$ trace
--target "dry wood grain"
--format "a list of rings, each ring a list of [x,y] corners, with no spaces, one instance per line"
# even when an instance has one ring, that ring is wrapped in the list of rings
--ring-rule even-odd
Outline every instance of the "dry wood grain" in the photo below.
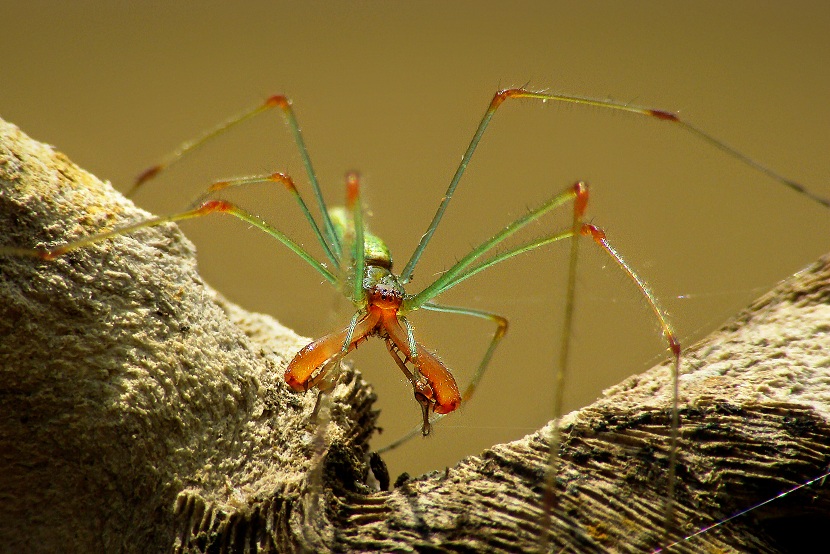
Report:
[[[369,471],[367,441],[374,429],[373,394],[358,372],[348,370],[332,395],[330,424],[322,427],[313,421],[314,394],[296,395],[280,380],[285,363],[306,342],[267,316],[244,312],[210,289],[198,276],[192,245],[170,224],[78,250],[51,262],[22,257],[0,256],[0,551],[148,552],[379,551],[526,551],[536,547],[542,534],[539,503],[547,460],[548,428],[466,459],[453,468],[408,480],[390,492],[378,491]],[[823,258],[764,296],[722,329],[684,353],[681,401],[681,433],[676,504],[677,535],[683,535],[817,475],[830,466],[830,259]],[[646,552],[658,546],[663,534],[670,396],[668,367],[661,366],[612,388],[601,400],[565,418],[550,548],[553,552]],[[0,127],[0,245],[49,246],[149,216],[50,147],[31,140],[4,122]],[[830,490],[821,487],[784,499],[678,547],[676,551],[791,551],[820,534],[830,515]]]

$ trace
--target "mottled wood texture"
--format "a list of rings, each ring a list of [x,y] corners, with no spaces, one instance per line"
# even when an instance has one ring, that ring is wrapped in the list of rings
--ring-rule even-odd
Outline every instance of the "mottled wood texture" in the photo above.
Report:
[[[543,534],[539,505],[547,461],[548,428],[468,458],[455,467],[404,482],[390,492],[377,491],[369,470],[367,442],[375,422],[372,391],[356,371],[347,370],[331,398],[329,425],[312,422],[313,394],[295,395],[280,381],[284,365],[306,341],[264,315],[243,312],[205,285],[197,273],[193,247],[173,225],[164,225],[86,248],[51,262],[5,255],[0,262],[0,551],[157,552],[534,550]],[[680,452],[676,493],[676,533],[681,536],[824,472],[830,462],[830,372],[830,262],[824,258],[762,298],[714,335],[685,352],[683,363]],[[595,404],[565,417],[550,548],[552,552],[649,551],[662,541],[670,412],[670,372],[662,365],[616,386]],[[0,128],[0,244],[32,247],[56,244],[149,216],[64,157],[5,123]],[[830,516],[830,491],[816,486],[678,546],[677,551],[796,551],[810,537],[820,538]]]

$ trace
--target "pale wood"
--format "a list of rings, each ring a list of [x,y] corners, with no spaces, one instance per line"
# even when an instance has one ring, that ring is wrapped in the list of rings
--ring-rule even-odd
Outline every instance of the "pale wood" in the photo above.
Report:
[[[525,551],[537,548],[542,533],[539,503],[547,460],[548,430],[492,448],[447,470],[405,482],[391,492],[378,491],[369,473],[367,440],[374,430],[373,393],[357,372],[348,371],[332,396],[328,426],[311,421],[314,396],[291,393],[280,378],[286,362],[306,342],[265,315],[243,312],[205,285],[196,272],[193,247],[173,225],[166,225],[77,251],[52,262],[4,256],[0,262],[0,551],[150,552],[155,551]],[[824,472],[830,463],[830,335],[830,262],[826,257],[766,295],[722,329],[683,354],[681,443],[676,501],[677,534],[685,534]],[[650,551],[663,539],[670,396],[668,368],[662,366],[617,385],[596,403],[565,418],[551,552]],[[20,246],[50,245],[149,216],[57,152],[4,123],[0,127],[0,244]],[[793,495],[680,546],[675,551],[798,551],[799,540],[823,539],[823,524],[830,514],[830,491],[816,486],[807,494]]]

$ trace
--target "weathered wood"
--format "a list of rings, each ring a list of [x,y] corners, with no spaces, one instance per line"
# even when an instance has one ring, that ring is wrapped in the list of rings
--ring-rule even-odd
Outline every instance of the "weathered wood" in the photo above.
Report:
[[[328,425],[311,420],[315,394],[294,395],[281,380],[284,364],[306,342],[267,316],[243,312],[206,286],[196,272],[193,248],[173,225],[164,225],[86,248],[50,262],[11,256],[0,257],[0,551],[427,551],[431,550],[516,551],[535,549],[543,532],[539,507],[547,461],[548,429],[490,449],[447,470],[405,482],[390,492],[377,491],[371,484],[366,443],[374,428],[373,393],[357,372],[347,371],[332,395]],[[684,535],[823,472],[830,463],[830,262],[826,257],[761,298],[724,328],[684,353],[681,407],[681,444],[676,491],[677,535]],[[565,418],[550,548],[553,552],[647,551],[659,546],[663,534],[670,396],[668,368],[661,366],[612,388],[600,401]],[[10,124],[0,127],[0,244],[22,246],[52,245],[149,216],[48,146],[32,141]],[[677,547],[677,551],[782,551],[819,534],[830,515],[830,491],[820,487],[789,497]]]

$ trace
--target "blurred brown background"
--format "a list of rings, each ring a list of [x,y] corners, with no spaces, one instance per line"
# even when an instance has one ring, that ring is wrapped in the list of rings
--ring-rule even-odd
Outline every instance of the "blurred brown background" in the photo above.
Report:
[[[579,3],[527,2],[508,7],[502,2],[328,2],[73,3],[0,3],[2,71],[0,114],[37,139],[54,144],[83,166],[125,191],[138,173],[182,142],[273,93],[291,96],[327,198],[340,202],[345,170],[362,170],[373,230],[387,239],[401,269],[424,231],[491,96],[500,87],[521,86],[614,99],[669,109],[763,162],[830,198],[830,37],[826,31],[830,8],[822,3],[695,2]],[[527,102],[507,104],[499,111],[410,287],[417,291],[476,243],[579,178],[594,185],[590,216],[653,287],[686,345],[695,341],[767,289],[830,248],[830,213],[666,124],[590,108]],[[551,383],[560,319],[566,249],[554,248],[513,261],[456,288],[440,300],[495,311],[510,317],[512,326],[474,401],[442,423],[428,440],[417,439],[387,457],[392,474],[440,469],[497,442],[519,438],[551,418]],[[315,337],[347,323],[349,307],[309,268],[277,244],[237,223],[219,218],[188,223],[184,229],[199,247],[201,272],[212,285],[247,308],[271,314],[304,335]],[[585,404],[624,376],[641,371],[668,355],[656,324],[631,285],[586,241],[580,263],[573,365],[566,393],[568,410]],[[182,208],[211,180],[281,169],[308,185],[286,127],[274,113],[233,132],[136,195],[137,204],[161,214]],[[384,434],[373,443],[379,447],[419,422],[419,408],[381,341],[371,341],[354,358],[377,389]],[[414,317],[419,339],[437,351],[464,382],[486,346],[491,329],[477,321],[428,313]],[[314,249],[307,227],[287,196],[264,187],[235,197]],[[527,236],[540,236],[549,227],[537,226]]]

